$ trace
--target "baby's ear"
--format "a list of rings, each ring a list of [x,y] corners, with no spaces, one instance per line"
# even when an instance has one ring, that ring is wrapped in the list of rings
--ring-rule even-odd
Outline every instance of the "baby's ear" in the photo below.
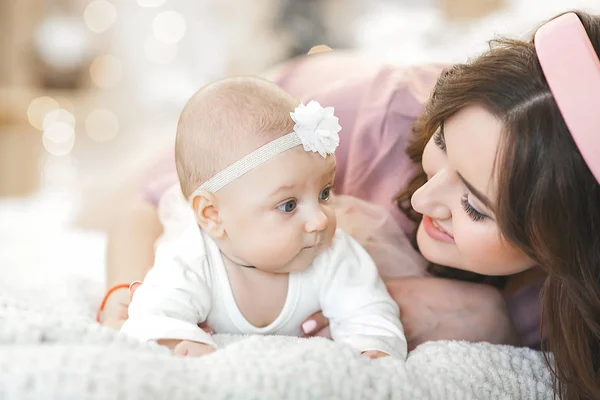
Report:
[[[321,45],[317,45],[312,47],[308,52],[307,55],[311,55],[321,53],[333,51],[333,49],[326,45],[322,44]]]
[[[212,193],[201,191],[196,194],[192,201],[192,206],[197,222],[202,230],[208,233],[213,239],[217,239],[223,236],[225,232],[223,226],[219,213],[218,202],[216,196]]]

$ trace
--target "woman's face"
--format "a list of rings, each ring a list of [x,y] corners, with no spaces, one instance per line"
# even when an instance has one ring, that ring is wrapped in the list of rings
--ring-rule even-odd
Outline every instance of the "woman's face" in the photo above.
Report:
[[[500,233],[494,209],[497,195],[496,180],[492,176],[503,125],[497,118],[480,106],[471,106],[463,109],[445,122],[441,129],[431,138],[424,151],[422,162],[428,181],[414,193],[411,201],[414,209],[424,216],[418,229],[417,240],[421,253],[431,262],[487,275],[511,275],[531,268],[535,264],[521,251],[504,240]]]

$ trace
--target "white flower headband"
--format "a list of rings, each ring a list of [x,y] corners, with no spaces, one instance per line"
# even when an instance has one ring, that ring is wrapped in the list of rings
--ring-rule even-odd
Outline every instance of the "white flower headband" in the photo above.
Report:
[[[334,107],[323,108],[317,101],[310,101],[307,105],[301,104],[290,114],[295,125],[292,132],[266,144],[235,162],[216,174],[204,183],[187,198],[190,202],[201,192],[214,193],[241,176],[258,166],[287,150],[302,145],[305,151],[317,152],[324,158],[329,154],[333,154],[339,143],[339,137],[338,133],[341,129],[338,117],[334,116]]]

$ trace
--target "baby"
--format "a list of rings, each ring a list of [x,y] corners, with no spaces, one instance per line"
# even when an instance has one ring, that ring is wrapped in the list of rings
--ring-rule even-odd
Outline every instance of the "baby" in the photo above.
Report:
[[[154,265],[135,294],[129,307],[129,318],[122,328],[125,333],[143,340],[154,340],[171,348],[176,355],[197,356],[214,351],[217,346],[209,334],[197,326],[204,321],[217,333],[244,334],[301,335],[301,323],[320,309],[330,321],[332,338],[372,358],[390,355],[402,359],[406,358],[407,346],[396,303],[390,297],[372,259],[356,241],[336,227],[336,218],[331,202],[336,165],[334,152],[339,143],[340,126],[332,108],[323,108],[313,101],[304,106],[273,83],[258,78],[242,77],[222,80],[204,87],[191,98],[180,116],[175,147],[177,171],[183,195],[189,200],[194,216],[183,233],[158,244]]]

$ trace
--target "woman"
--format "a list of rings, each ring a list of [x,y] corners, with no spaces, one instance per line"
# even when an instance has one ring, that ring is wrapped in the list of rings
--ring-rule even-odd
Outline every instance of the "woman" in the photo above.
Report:
[[[491,282],[506,292],[513,291],[518,275],[546,273],[542,304],[546,348],[553,352],[556,392],[563,399],[600,399],[600,257],[600,167],[596,132],[600,129],[597,112],[600,101],[600,18],[579,13],[563,16],[539,29],[536,42],[504,41],[493,43],[490,51],[467,64],[456,65],[440,77],[423,113],[415,123],[415,132],[407,151],[417,172],[397,197],[399,208],[418,225],[416,240],[421,254],[435,265],[433,270],[444,275],[483,280],[485,275],[509,277]],[[358,182],[370,176],[370,163],[357,167]],[[401,304],[402,298],[394,293],[400,281],[388,283],[389,290]],[[390,121],[385,118],[375,118],[369,122],[379,127]],[[354,148],[359,153],[365,152],[369,140],[359,141],[361,145]],[[353,153],[350,148],[348,161],[350,167]],[[386,99],[393,102],[396,92]],[[356,101],[371,100],[368,95]],[[382,87],[373,87],[379,94]],[[455,286],[463,283],[448,281]]]
[[[557,393],[564,399],[595,399],[600,398],[600,200],[600,120],[596,114],[600,103],[600,18],[582,13],[568,13],[541,27],[532,42],[502,41],[494,44],[490,51],[469,64],[457,65],[441,76],[424,113],[415,125],[416,133],[408,150],[413,161],[423,167],[398,197],[399,203],[408,214],[422,213],[417,239],[421,253],[434,263],[488,275],[512,275],[538,264],[547,274],[542,299],[543,317],[547,348],[554,354]]]

